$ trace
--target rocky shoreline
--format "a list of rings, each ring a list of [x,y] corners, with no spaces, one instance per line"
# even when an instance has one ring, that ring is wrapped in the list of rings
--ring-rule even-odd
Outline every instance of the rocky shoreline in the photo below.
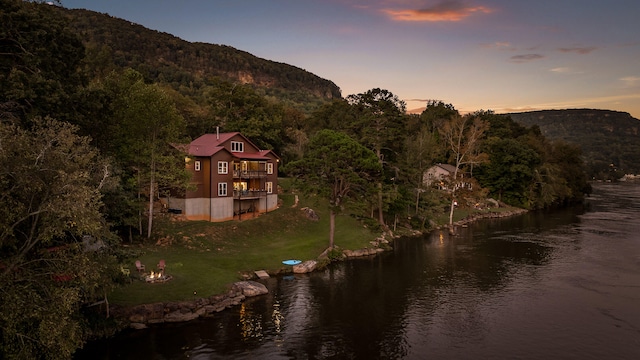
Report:
[[[268,290],[265,285],[253,280],[235,282],[227,293],[188,301],[145,304],[131,307],[117,306],[112,306],[111,313],[114,317],[121,320],[131,328],[142,329],[152,324],[171,323],[189,321],[202,317],[210,317],[228,308],[241,304],[246,298],[266,294]],[[343,255],[345,259],[375,255],[393,248],[385,237],[380,237],[372,242],[370,248],[354,250],[343,250]],[[501,218],[513,216],[528,212],[523,209],[517,209],[510,211],[477,213],[455,222],[453,226],[464,226],[479,220]],[[318,262],[314,260],[308,260],[292,267],[293,273],[308,273],[316,270]],[[415,231],[414,236],[423,234]],[[319,258],[327,255],[326,251]]]
[[[455,226],[464,226],[479,220],[488,219],[492,219],[508,217],[519,215],[529,211],[525,209],[515,209],[510,211],[499,212],[489,211],[491,212],[478,213],[470,215],[458,221],[453,224]]]
[[[113,306],[110,313],[116,318],[121,319],[129,323],[129,327],[136,329],[142,329],[151,324],[170,323],[190,321],[202,317],[212,316],[217,313],[241,303],[248,297],[258,296],[268,293],[267,287],[260,283],[253,281],[241,281],[233,284],[231,288],[227,293],[213,296],[206,298],[198,298],[192,301],[188,301],[145,304],[136,306],[129,307]]]

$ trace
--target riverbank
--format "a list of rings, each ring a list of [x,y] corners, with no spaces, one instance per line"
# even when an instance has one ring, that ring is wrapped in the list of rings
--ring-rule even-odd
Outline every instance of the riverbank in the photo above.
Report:
[[[268,292],[265,286],[260,283],[256,274],[244,272],[244,280],[235,282],[229,286],[227,291],[208,296],[201,296],[194,290],[191,299],[179,301],[158,301],[130,306],[114,305],[111,311],[112,316],[116,318],[126,327],[141,329],[153,324],[170,323],[189,321],[199,318],[211,317],[226,309],[240,304],[248,297],[263,295]],[[320,256],[304,262],[289,269],[271,273],[270,276],[277,276],[285,272],[304,273],[320,269],[330,263],[328,256],[345,261],[355,257],[374,256],[385,251],[393,250],[392,240],[380,235],[378,238],[367,243],[365,247],[353,250],[347,249],[331,254],[327,248]],[[505,209],[501,207],[500,211],[490,210],[473,212],[455,222],[453,226],[466,226],[471,223],[480,220],[501,218],[519,215],[527,211],[523,209],[511,208]],[[409,236],[420,236],[424,233],[413,231]],[[445,228],[449,225],[445,225],[437,228]]]
[[[487,219],[494,219],[514,216],[522,214],[528,212],[528,210],[519,208],[509,208],[504,211],[494,211],[490,210],[486,211],[482,211],[470,214],[462,219],[454,222],[454,226],[465,226],[476,221]]]

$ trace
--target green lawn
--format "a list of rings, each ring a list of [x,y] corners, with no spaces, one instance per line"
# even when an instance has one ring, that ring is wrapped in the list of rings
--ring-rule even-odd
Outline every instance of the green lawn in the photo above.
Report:
[[[328,213],[326,204],[302,201],[296,208],[292,208],[294,196],[289,194],[280,195],[284,202],[279,209],[252,219],[219,223],[211,223],[204,221],[176,221],[168,215],[155,220],[157,237],[142,244],[130,245],[132,249],[140,250],[142,255],[137,258],[145,265],[148,271],[155,270],[159,260],[164,259],[166,263],[166,274],[172,276],[172,280],[165,283],[152,284],[139,280],[133,258],[128,266],[134,279],[131,283],[114,291],[109,297],[110,302],[123,305],[186,300],[196,297],[205,297],[226,292],[229,285],[242,279],[242,273],[252,274],[256,270],[266,270],[270,273],[289,270],[281,261],[288,259],[308,260],[317,258],[328,246]],[[341,248],[353,250],[370,246],[369,242],[379,235],[370,231],[352,217],[339,215],[336,220],[335,244]],[[320,216],[320,221],[310,221],[300,209],[306,206],[313,208]],[[156,245],[157,239],[161,239],[162,245]]]
[[[111,303],[131,305],[158,302],[179,301],[225,293],[231,284],[243,279],[243,274],[252,274],[257,270],[265,270],[272,273],[291,270],[281,262],[287,259],[311,260],[317,258],[328,246],[329,219],[327,203],[313,198],[307,199],[300,197],[300,204],[293,209],[294,195],[286,190],[278,197],[284,202],[279,209],[252,219],[215,223],[203,221],[178,221],[170,215],[159,216],[154,222],[155,238],[147,240],[143,243],[125,244],[142,255],[132,259],[128,265],[132,275],[132,282],[116,290],[108,296]],[[335,245],[343,249],[354,250],[369,247],[371,242],[381,234],[371,231],[353,217],[343,215],[336,218]],[[166,274],[172,276],[172,280],[165,283],[151,284],[141,280],[134,263],[137,258],[146,265],[148,271],[155,270],[160,259],[166,260]],[[454,221],[458,221],[473,212],[507,211],[511,208],[494,208],[481,211],[457,209],[454,214]],[[309,206],[319,214],[320,221],[308,220],[300,209]],[[433,219],[440,224],[448,224],[448,212]],[[285,189],[290,189],[290,182],[286,179],[280,182]]]

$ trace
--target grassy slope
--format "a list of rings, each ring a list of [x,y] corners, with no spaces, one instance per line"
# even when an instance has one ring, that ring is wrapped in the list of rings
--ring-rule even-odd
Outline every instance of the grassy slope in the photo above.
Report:
[[[280,262],[287,259],[315,260],[328,246],[328,213],[326,204],[302,200],[296,208],[292,208],[294,196],[289,193],[279,196],[284,202],[280,209],[258,217],[240,222],[211,223],[203,221],[177,221],[167,217],[161,217],[156,222],[157,233],[162,234],[163,245],[153,245],[157,239],[146,244],[137,244],[132,247],[141,249],[143,253],[139,258],[149,271],[154,270],[160,258],[166,260],[166,274],[174,277],[171,281],[161,284],[151,284],[135,279],[130,284],[118,289],[110,295],[110,302],[125,305],[193,299],[195,291],[198,297],[204,297],[225,292],[230,284],[242,279],[242,273],[251,273],[256,270],[275,272],[288,269]],[[369,242],[379,235],[371,232],[350,216],[339,216],[336,220],[336,245],[344,249],[357,249],[369,246]],[[307,219],[300,209],[306,206],[313,208],[321,216],[318,222]],[[129,267],[133,276],[137,277],[133,258]]]
[[[126,305],[184,300],[224,293],[232,283],[243,279],[243,274],[252,274],[256,270],[266,270],[271,273],[291,270],[281,262],[287,259],[311,260],[317,258],[328,246],[328,233],[329,227],[327,202],[300,197],[300,204],[293,209],[294,195],[286,193],[278,195],[283,202],[279,209],[252,219],[219,223],[212,223],[204,221],[180,221],[167,215],[157,218],[155,232],[159,234],[162,245],[156,245],[157,238],[144,244],[135,244],[130,247],[143,252],[139,258],[149,271],[154,270],[160,258],[166,260],[166,274],[172,276],[173,280],[160,284],[149,284],[138,279],[133,258],[129,266],[134,280],[129,284],[113,292],[109,297],[111,303]],[[340,248],[353,250],[369,247],[369,242],[380,235],[369,230],[351,216],[343,215],[336,218],[335,244]],[[454,214],[454,222],[474,213],[492,211],[508,211],[514,208],[493,208],[480,211],[459,208]],[[308,220],[300,209],[307,206],[315,210],[320,217],[319,221]],[[439,224],[448,224],[448,212],[440,214],[435,220]],[[288,187],[287,181],[282,181],[283,186]]]

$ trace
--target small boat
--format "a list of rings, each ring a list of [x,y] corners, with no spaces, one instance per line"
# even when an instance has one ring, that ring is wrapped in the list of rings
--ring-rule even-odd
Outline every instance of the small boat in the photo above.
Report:
[[[289,265],[291,266],[300,264],[303,261],[294,259],[288,259],[290,260],[285,260],[281,262],[285,265]]]

